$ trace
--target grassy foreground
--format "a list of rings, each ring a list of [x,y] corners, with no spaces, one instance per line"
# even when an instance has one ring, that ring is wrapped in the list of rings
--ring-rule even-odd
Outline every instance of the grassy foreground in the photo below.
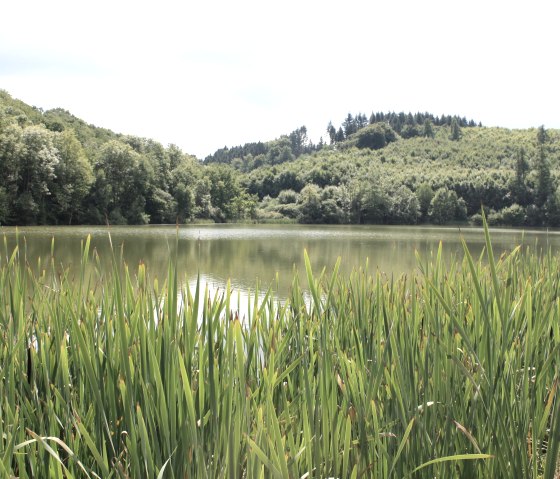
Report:
[[[296,274],[290,298],[282,304],[271,297],[251,300],[242,319],[229,312],[229,293],[213,298],[201,289],[180,289],[171,259],[168,279],[162,286],[151,280],[142,264],[132,275],[118,258],[112,272],[101,271],[95,252],[84,242],[81,276],[71,279],[52,263],[28,265],[24,250],[4,251],[0,260],[0,477],[152,477],[156,478],[275,477],[378,477],[555,478],[560,440],[560,258],[517,250],[500,259],[494,258],[487,231],[486,256],[444,264],[440,252],[419,262],[421,274],[387,281],[364,270],[342,278],[336,271],[314,277],[308,262],[303,289]]]

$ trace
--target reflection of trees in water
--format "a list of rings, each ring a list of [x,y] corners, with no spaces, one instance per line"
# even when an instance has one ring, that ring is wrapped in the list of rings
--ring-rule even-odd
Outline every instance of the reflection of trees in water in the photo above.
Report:
[[[369,257],[370,273],[378,269],[388,275],[411,272],[417,265],[414,251],[418,250],[423,258],[429,259],[431,252],[436,252],[441,238],[444,245],[444,256],[447,260],[453,255],[462,258],[462,248],[458,231],[453,229],[385,227],[377,228],[310,228],[284,234],[286,230],[278,229],[278,235],[258,236],[258,228],[247,229],[247,239],[243,238],[243,227],[236,227],[236,234],[211,237],[202,235],[200,240],[196,235],[175,237],[174,229],[129,228],[112,230],[111,235],[116,257],[122,254],[132,276],[136,273],[138,263],[146,263],[150,279],[165,280],[170,258],[177,258],[178,277],[182,280],[191,279],[200,273],[225,282],[229,277],[237,287],[254,288],[257,278],[263,288],[273,283],[278,272],[280,294],[287,293],[292,280],[294,265],[300,273],[300,280],[304,284],[303,250],[308,250],[314,271],[318,274],[324,266],[328,273],[341,256],[341,274],[348,274],[352,269],[364,266]],[[56,234],[54,253],[56,266],[68,269],[70,276],[78,274],[80,267],[80,245],[87,235],[88,228],[55,230],[35,228],[30,235],[21,230],[19,243],[22,250],[26,247],[28,263],[36,268],[39,256],[43,265],[50,260],[52,233]],[[91,241],[91,250],[98,250],[101,268],[111,271],[111,255],[108,235],[98,228]],[[521,232],[496,232],[493,237],[496,256],[521,241]],[[482,251],[483,237],[480,231],[466,230],[465,237],[475,258]],[[533,245],[538,237],[541,245],[547,243],[546,233],[525,237],[525,244]],[[15,246],[14,230],[7,234],[9,250]],[[560,238],[553,236],[548,240],[557,250],[560,245]]]

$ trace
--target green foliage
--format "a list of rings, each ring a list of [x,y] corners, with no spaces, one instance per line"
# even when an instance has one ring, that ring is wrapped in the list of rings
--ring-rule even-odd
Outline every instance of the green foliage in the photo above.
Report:
[[[254,196],[249,194],[245,191],[241,191],[236,197],[231,200],[231,205],[230,209],[231,213],[231,219],[236,221],[251,220],[256,218],[256,214],[258,199]]]
[[[544,146],[548,141],[549,139],[548,134],[543,124],[538,128],[537,133],[537,142],[539,146],[540,147]]]
[[[9,197],[5,187],[0,187],[0,224],[4,223],[8,217],[9,209]]]
[[[466,209],[463,204],[459,201],[457,194],[453,191],[443,187],[436,191],[430,203],[429,211],[428,213],[431,221],[435,224],[445,224],[457,219],[462,219],[466,214]]]
[[[421,219],[424,220],[428,219],[429,207],[432,199],[434,195],[434,193],[430,184],[425,182],[420,185],[419,186],[416,191],[416,197],[417,195],[420,211]]]
[[[296,158],[292,152],[291,147],[287,138],[285,138],[270,147],[266,156],[266,163],[273,165],[278,164],[289,162],[294,160]]]
[[[167,214],[172,216],[171,220],[176,220],[182,223],[191,220],[195,217],[196,206],[195,199],[195,193],[197,181],[201,175],[198,166],[193,158],[186,157],[181,153],[177,153],[176,158],[170,157],[170,168],[172,168],[170,176],[170,193],[174,199],[171,204],[172,210]]]
[[[427,118],[424,122],[423,127],[422,133],[424,137],[429,138],[433,138],[435,135],[434,128],[431,120]]]
[[[357,187],[357,193],[353,200],[352,209],[357,217],[359,223],[385,223],[390,209],[390,200],[387,190],[381,182],[377,179],[372,181],[367,181],[360,183]]]
[[[489,223],[494,223],[515,226],[521,226],[525,223],[526,211],[523,207],[515,203],[514,204],[501,210],[499,214],[499,219],[496,221],[492,221],[492,214],[489,218]]]
[[[358,131],[358,125],[356,119],[354,119],[351,113],[348,113],[348,114],[345,120],[342,124],[342,126],[344,133],[344,138],[348,138],[352,135]]]
[[[422,130],[417,126],[415,125],[411,125],[407,124],[401,129],[400,136],[405,139],[413,138],[414,137],[419,136],[422,134]]]
[[[526,205],[530,202],[531,192],[527,182],[527,174],[530,169],[529,163],[526,159],[526,154],[524,148],[520,147],[515,156],[515,176],[512,180],[510,187],[511,195],[515,202],[521,205]]]
[[[459,125],[459,123],[456,118],[453,118],[453,119],[450,126],[451,131],[450,138],[453,141],[457,141],[461,138],[462,134],[461,129]]]
[[[363,128],[356,134],[355,140],[357,148],[368,148],[376,150],[383,148],[389,143],[397,140],[397,138],[395,133],[389,125],[384,123],[376,123]]]
[[[290,188],[297,192],[306,184],[313,183],[322,188],[329,186],[344,187],[350,193],[349,202],[342,207],[341,222],[399,222],[391,217],[390,200],[386,202],[387,207],[378,214],[364,216],[361,204],[372,177],[385,189],[383,196],[391,198],[402,184],[416,194],[420,203],[422,221],[429,221],[428,210],[434,191],[443,188],[454,191],[467,208],[467,215],[471,216],[480,211],[481,205],[498,212],[516,203],[527,211],[524,224],[538,225],[547,224],[548,219],[542,206],[529,207],[534,201],[537,179],[534,160],[539,153],[535,140],[536,130],[509,130],[494,128],[463,127],[461,141],[449,140],[449,128],[434,126],[434,138],[419,137],[399,139],[378,150],[352,148],[349,141],[310,155],[304,155],[291,163],[255,169],[240,180],[252,194],[276,198],[281,190]],[[560,161],[560,135],[555,131],[550,131],[547,146],[552,184],[557,184],[557,166]],[[456,220],[466,217],[462,207]]]
[[[288,217],[293,218],[298,218],[301,223],[316,223],[335,224],[345,222],[346,217],[345,200],[345,190],[334,186],[329,186],[324,189],[314,184],[309,184],[303,188],[297,198],[297,214],[294,215],[294,207],[281,204],[277,211],[282,212],[286,212]]]
[[[427,137],[433,137],[433,131],[430,127],[434,125],[439,126],[451,126],[454,121],[460,127],[473,127],[477,125],[473,120],[467,121],[465,117],[452,116],[448,115],[436,116],[427,112],[422,113],[418,112],[414,114],[402,112],[397,113],[393,112],[384,113],[382,112],[372,112],[369,118],[369,124],[383,123],[388,125],[396,132],[404,138],[410,138],[422,134]],[[350,138],[354,134],[368,125],[368,119],[363,113],[359,113],[353,116],[349,113],[338,131],[330,121],[327,130],[332,144],[338,143]]]
[[[103,215],[108,217],[111,222],[125,223],[129,220],[132,222],[139,217],[144,210],[144,202],[145,182],[140,173],[146,167],[140,154],[127,144],[116,140],[111,140],[102,147],[99,158],[95,166],[96,180],[95,190],[99,193],[97,200]]]
[[[460,207],[454,214],[436,215],[438,221],[463,220],[478,213],[482,206],[495,211],[494,221],[518,223],[520,216],[507,209],[517,205],[525,211],[524,225],[552,226],[557,224],[558,166],[560,162],[560,133],[544,129],[514,130],[476,127],[474,121],[456,116],[435,116],[428,113],[372,113],[368,120],[364,114],[348,114],[339,129],[330,123],[327,131],[332,146],[313,145],[304,126],[274,140],[221,149],[201,163],[172,145],[166,148],[153,140],[121,135],[88,124],[61,109],[45,111],[26,105],[0,90],[0,170],[3,174],[0,221],[8,225],[124,222],[129,223],[170,223],[205,219],[219,221],[251,219],[260,211],[281,219],[336,223],[358,222],[407,223],[430,220],[429,208],[434,190],[444,188],[455,193]],[[282,191],[291,190],[297,194],[310,184],[316,185],[321,208],[305,213],[301,197],[295,202],[279,196]],[[414,213],[413,199],[409,192],[416,196],[421,216]]]
[[[214,220],[221,222],[229,219],[233,219],[236,215],[232,201],[240,195],[241,191],[238,185],[235,172],[231,167],[224,165],[212,165],[206,169],[206,176],[210,183],[209,187],[210,200],[213,207],[211,215]]]
[[[93,180],[93,170],[80,143],[72,130],[65,130],[54,136],[54,144],[58,152],[59,161],[55,168],[55,178],[52,190],[54,207],[50,214],[53,222],[62,222],[70,224],[76,216],[79,223],[83,220],[83,212],[81,208],[84,200],[88,194]]]
[[[289,189],[287,190],[282,190],[278,195],[278,200],[280,204],[292,204],[297,202],[299,197],[298,193],[297,193],[293,190]]]
[[[231,148],[225,147],[206,157],[204,162],[207,164],[220,163],[229,164],[244,171],[249,171],[264,165],[264,164],[271,165],[292,161],[301,155],[322,149],[324,145],[321,140],[319,145],[314,145],[309,139],[307,135],[307,129],[304,125],[289,134],[280,136],[278,139],[266,142],[249,143]]]
[[[320,194],[320,188],[314,184],[310,184],[305,186],[300,193],[300,219],[302,223],[316,223],[321,222],[322,216],[321,208],[322,209]]]
[[[105,223],[122,224],[165,223],[189,221],[197,217],[212,218],[218,221],[252,218],[255,211],[255,198],[243,190],[233,173],[221,176],[211,169],[207,169],[192,157],[184,154],[173,144],[166,148],[155,141],[139,137],[118,135],[110,131],[88,125],[61,108],[44,112],[13,99],[6,92],[0,92],[0,169],[4,176],[0,198],[0,221],[7,224],[66,223]],[[310,148],[304,126],[288,137],[283,137],[276,144],[278,153],[270,160],[279,163],[293,160],[291,148],[297,148],[300,155]],[[201,179],[208,173],[209,179],[205,182]]]
[[[417,197],[409,188],[402,184],[395,192],[390,199],[389,218],[391,223],[410,224],[416,224],[420,216],[420,204]]]
[[[544,127],[540,127],[537,134],[538,154],[535,161],[536,183],[535,197],[537,206],[542,208],[553,193],[553,184],[550,169],[550,165],[547,156],[546,142],[548,141],[548,135]]]
[[[551,226],[556,227],[560,226],[560,202],[559,193],[557,189],[556,191],[548,196],[546,201],[542,209],[544,218],[543,223]]]

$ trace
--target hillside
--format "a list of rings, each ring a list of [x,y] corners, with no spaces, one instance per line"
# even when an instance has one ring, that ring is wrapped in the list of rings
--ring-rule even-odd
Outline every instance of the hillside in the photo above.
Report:
[[[0,91],[0,169],[2,177],[0,184],[0,224],[9,225],[54,224],[133,224],[185,222],[195,219],[211,219],[219,221],[249,217],[256,204],[242,190],[234,178],[232,168],[205,167],[193,157],[184,153],[174,145],[164,146],[153,140],[118,134],[106,129],[90,125],[62,109],[44,111],[12,98],[7,92]]]
[[[395,114],[349,115],[338,129],[330,123],[326,131],[331,142],[310,143],[304,126],[274,140],[221,149],[201,162],[172,145],[165,147],[153,140],[123,135],[88,124],[62,109],[43,111],[25,104],[0,90],[0,169],[3,173],[0,185],[0,223],[8,225],[90,223],[171,223],[200,220],[227,221],[251,220],[270,221],[296,221],[308,223],[407,223],[429,222],[439,224],[460,221],[479,221],[482,204],[493,224],[560,226],[560,203],[558,196],[560,153],[560,131],[539,129],[515,130],[477,126],[474,121],[458,117],[423,114]]]
[[[440,224],[472,218],[476,222],[483,204],[494,224],[555,226],[559,224],[557,189],[560,158],[560,131],[546,130],[547,138],[542,146],[537,143],[537,129],[509,130],[500,128],[464,127],[459,140],[451,140],[450,127],[434,127],[434,137],[397,138],[385,146],[376,150],[355,147],[355,138],[279,165],[266,165],[246,172],[243,181],[249,193],[256,194],[263,200],[262,215],[274,218],[290,216],[304,222],[411,223],[426,221]]]

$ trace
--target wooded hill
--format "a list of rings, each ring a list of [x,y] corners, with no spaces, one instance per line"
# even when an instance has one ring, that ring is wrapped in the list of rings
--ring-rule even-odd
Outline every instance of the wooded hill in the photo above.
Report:
[[[62,109],[43,111],[12,98],[8,93],[0,91],[0,223],[9,225],[42,224],[133,224],[186,222],[201,219],[219,221],[295,221],[309,223],[371,223],[412,224],[423,222],[442,224],[459,221],[479,221],[482,204],[493,224],[560,226],[560,208],[558,168],[560,160],[560,131],[543,129],[513,130],[483,127],[475,122],[458,116],[396,113],[349,114],[338,127],[329,122],[325,131],[328,142],[311,143],[304,126],[273,140],[220,149],[202,162],[173,145],[166,147],[153,140],[120,134],[90,125]]]

